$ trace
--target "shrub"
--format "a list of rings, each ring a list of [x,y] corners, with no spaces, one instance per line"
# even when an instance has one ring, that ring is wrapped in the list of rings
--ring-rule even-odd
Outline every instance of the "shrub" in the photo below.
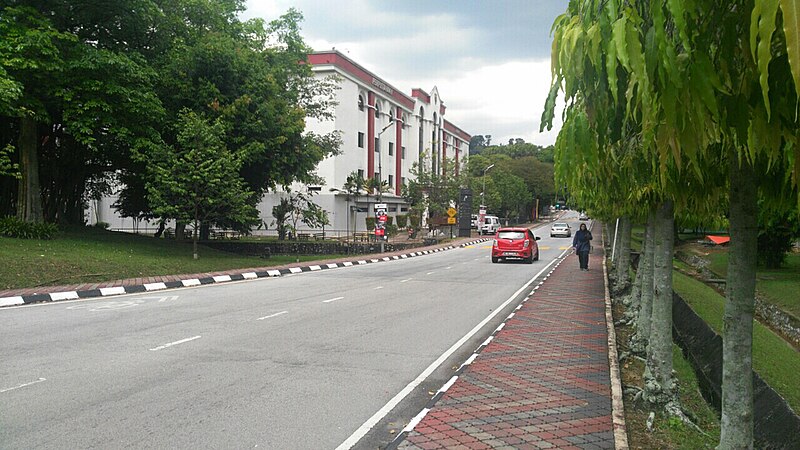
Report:
[[[110,224],[106,222],[100,221],[98,222],[96,222],[93,226],[100,229],[108,229],[110,226]]]
[[[398,228],[402,229],[406,228],[407,224],[407,215],[396,215],[396,220]]]
[[[366,229],[369,230],[374,230],[375,228],[375,224],[376,222],[375,217],[369,216],[365,217],[366,223]]]
[[[52,239],[58,231],[58,227],[54,224],[50,223],[33,223],[25,222],[14,217],[5,217],[0,220],[0,235],[8,237],[26,239]]]

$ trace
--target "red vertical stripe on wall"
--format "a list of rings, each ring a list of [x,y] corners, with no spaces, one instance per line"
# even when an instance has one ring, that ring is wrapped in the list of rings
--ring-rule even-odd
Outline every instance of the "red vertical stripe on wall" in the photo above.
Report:
[[[374,166],[375,162],[374,158],[375,146],[375,105],[376,99],[374,93],[370,92],[368,94],[368,103],[369,107],[367,110],[368,119],[367,117],[367,175],[366,179],[370,179],[374,177]]]
[[[444,133],[442,133],[442,149],[441,153],[442,157],[441,156],[442,165],[441,163],[442,169],[442,174],[443,178],[446,178],[446,167],[447,143],[445,139]]]
[[[402,186],[401,182],[402,166],[402,147],[403,149],[402,135],[403,123],[401,122],[402,112],[400,108],[397,108],[396,113],[396,121],[395,119],[396,127],[395,152],[395,194],[399,196],[402,195]]]
[[[455,176],[457,177],[459,174],[459,142],[455,140]]]

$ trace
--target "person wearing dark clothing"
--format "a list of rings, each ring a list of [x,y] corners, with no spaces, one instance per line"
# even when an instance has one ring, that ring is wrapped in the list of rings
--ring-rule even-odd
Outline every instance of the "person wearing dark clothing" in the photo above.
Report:
[[[586,224],[581,223],[580,228],[575,234],[572,245],[578,255],[580,268],[581,270],[588,271],[589,254],[591,247],[590,241],[592,240],[592,234],[587,228]]]

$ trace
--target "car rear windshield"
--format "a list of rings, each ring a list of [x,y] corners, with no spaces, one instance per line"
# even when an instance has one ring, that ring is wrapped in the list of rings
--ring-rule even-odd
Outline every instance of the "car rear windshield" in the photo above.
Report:
[[[567,224],[565,223],[555,223],[553,226],[553,228],[566,228],[567,226]]]
[[[516,240],[523,239],[525,238],[525,234],[524,232],[516,231],[502,231],[498,233],[498,238],[503,239],[509,239]]]

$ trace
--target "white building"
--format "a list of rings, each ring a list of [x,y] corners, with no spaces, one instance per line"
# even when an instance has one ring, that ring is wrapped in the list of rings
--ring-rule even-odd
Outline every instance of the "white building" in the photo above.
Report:
[[[391,191],[382,195],[382,202],[388,204],[390,217],[406,213],[408,207],[401,196],[404,183],[413,177],[411,170],[415,162],[422,162],[425,154],[426,170],[444,171],[443,163],[456,164],[456,171],[468,155],[470,135],[444,118],[446,107],[435,86],[429,93],[421,89],[413,89],[410,96],[403,93],[384,80],[336,50],[310,54],[308,60],[316,77],[336,75],[341,80],[336,95],[335,119],[331,121],[307,120],[307,130],[319,133],[328,133],[337,130],[341,133],[343,143],[340,154],[326,159],[318,165],[317,174],[325,181],[314,201],[328,212],[333,230],[366,230],[365,217],[374,213],[375,196],[362,195],[355,199],[348,199],[346,193],[334,191],[342,188],[348,176],[354,172],[360,173],[364,179],[377,178],[388,182]],[[280,193],[267,195],[259,208],[265,221],[271,222],[271,208],[281,199]]]
[[[390,216],[406,214],[408,207],[401,196],[403,184],[412,177],[411,170],[414,163],[422,161],[425,154],[426,170],[444,171],[443,163],[456,163],[456,171],[468,155],[470,135],[443,118],[447,109],[435,86],[429,93],[421,89],[413,89],[410,96],[401,92],[388,83],[339,52],[334,50],[309,54],[308,61],[317,77],[337,75],[340,81],[336,95],[335,119],[331,121],[307,120],[307,130],[321,134],[340,131],[343,142],[340,153],[324,160],[317,166],[317,174],[325,181],[313,200],[328,212],[331,224],[327,229],[343,232],[348,229],[362,231],[366,229],[365,216],[374,213],[375,196],[364,195],[348,199],[346,194],[334,190],[342,188],[351,172],[359,172],[365,180],[374,177],[387,181],[392,190],[382,195],[382,202],[388,204]],[[117,198],[111,197],[91,204],[87,214],[87,223],[102,221],[109,223],[112,229],[128,231],[152,229],[155,225],[129,218],[122,218],[110,207]],[[262,220],[269,224],[273,222],[272,209],[286,193],[267,193],[258,208]],[[298,224],[299,231],[305,231],[302,224]],[[292,189],[306,189],[303,185]]]

